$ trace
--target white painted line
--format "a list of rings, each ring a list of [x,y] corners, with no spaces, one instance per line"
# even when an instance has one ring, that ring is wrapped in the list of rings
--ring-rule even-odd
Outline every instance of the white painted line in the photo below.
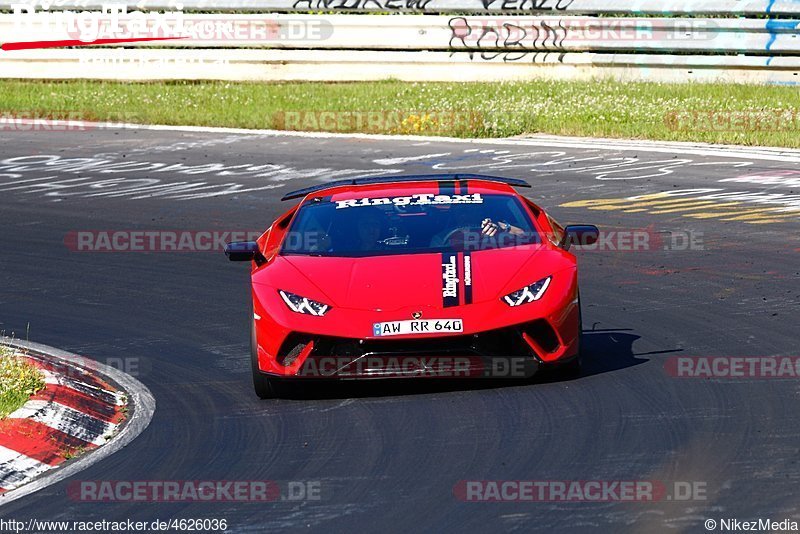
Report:
[[[101,420],[67,406],[52,401],[42,400],[32,400],[27,402],[20,408],[6,417],[10,419],[30,419],[67,434],[98,446],[105,445],[108,441],[105,436],[112,437],[118,425]]]
[[[54,467],[29,457],[19,452],[0,446],[0,487],[6,490],[10,490],[32,478]]]
[[[674,154],[679,150],[681,155],[692,155],[755,159],[800,163],[800,150],[777,147],[754,147],[700,143],[632,140],[601,138],[578,138],[538,135],[526,137],[504,138],[486,138],[474,139],[428,136],[414,136],[348,133],[306,132],[211,127],[125,124],[114,127],[164,131],[178,131],[204,133],[220,133],[249,134],[276,137],[290,137],[328,139],[357,139],[443,142],[465,144],[595,149],[627,151],[633,150]]]
[[[420,156],[389,158],[383,158],[372,160],[376,163],[388,166],[417,161],[423,161],[427,159],[439,158],[449,156],[449,152],[444,153],[430,154]]]
[[[154,414],[156,403],[154,398],[146,386],[131,376],[119,370],[101,363],[93,363],[97,373],[109,379],[125,393],[131,409],[126,422],[118,433],[103,446],[80,457],[62,467],[47,472],[37,479],[1,496],[0,497],[0,506],[16,500],[74,475],[125,447],[146,429]],[[35,343],[0,337],[0,342],[45,355],[63,364],[70,364],[70,362],[85,362],[85,358],[59,349]]]
[[[288,131],[214,127],[106,123],[102,122],[84,122],[88,126],[92,126],[101,129],[134,129],[160,131],[252,135],[271,137],[285,137],[323,139],[349,139],[382,140],[512,146],[523,146],[601,150],[632,151],[719,157],[800,163],[800,149],[794,149],[778,147],[757,147],[690,142],[681,142],[575,137],[568,137],[536,134],[511,138],[460,138],[429,136],[399,135]],[[58,125],[60,121],[52,121],[54,125]]]

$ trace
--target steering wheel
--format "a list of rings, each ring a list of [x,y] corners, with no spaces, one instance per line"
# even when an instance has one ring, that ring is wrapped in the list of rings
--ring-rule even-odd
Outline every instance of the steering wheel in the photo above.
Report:
[[[475,226],[467,226],[463,227],[458,227],[452,230],[443,238],[442,242],[446,244],[453,244],[453,238],[457,237],[458,232],[463,234],[470,231],[475,229]],[[463,244],[463,235],[462,237],[462,246]]]

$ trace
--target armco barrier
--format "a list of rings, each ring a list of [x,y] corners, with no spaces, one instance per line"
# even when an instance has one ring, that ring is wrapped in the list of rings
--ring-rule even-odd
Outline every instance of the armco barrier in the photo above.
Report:
[[[180,6],[184,11],[243,11],[247,10],[276,12],[341,11],[413,12],[442,13],[481,13],[498,12],[518,14],[532,14],[559,13],[567,14],[690,15],[712,14],[717,15],[760,15],[779,16],[800,14],[800,3],[796,0],[555,0],[138,0],[107,1],[103,0],[54,0],[47,5],[52,9],[100,9],[105,3],[125,4],[132,10],[176,9]],[[9,1],[3,0],[0,4],[0,9],[10,10],[13,5],[41,6],[42,2],[34,0]]]
[[[714,54],[725,53],[800,53],[800,20],[782,21],[780,25],[766,19],[667,18],[516,16],[434,16],[412,15],[377,16],[350,15],[250,14],[231,15],[217,14],[192,15],[185,14],[179,26],[164,26],[140,33],[147,37],[180,37],[174,40],[127,43],[123,46],[216,47],[250,47],[373,50],[448,50],[522,52],[554,51],[559,52],[690,52]],[[15,24],[14,15],[0,15],[0,33],[4,42],[37,41],[78,39],[86,42],[107,36],[94,27],[76,28],[59,27],[56,14],[49,13],[34,24]],[[135,19],[120,17],[120,28],[127,28],[126,23],[133,24]]]
[[[582,80],[607,77],[623,80],[671,82],[702,81],[720,81],[742,83],[796,84],[799,80],[800,57],[780,57],[767,64],[770,58],[741,56],[720,57],[689,55],[671,56],[643,54],[539,53],[514,58],[490,57],[478,60],[468,52],[407,52],[385,51],[194,49],[172,50],[160,49],[43,50],[15,52],[13,59],[0,59],[0,70],[9,78],[143,80],[317,81],[378,80],[390,78],[407,81],[445,81],[528,80],[543,78]]]
[[[31,13],[17,5],[15,13],[0,15],[0,72],[4,78],[83,78],[140,80],[187,79],[262,80],[323,80],[342,81],[386,79],[437,81],[521,80],[538,78],[581,79],[608,77],[625,80],[668,81],[721,81],[751,83],[800,84],[800,19],[774,18],[776,13],[800,12],[800,1],[782,2],[660,2],[661,9],[694,16],[629,16],[655,7],[649,2],[606,1],[601,4],[587,0],[552,2],[533,0],[541,14],[530,15],[531,5],[522,10],[522,0],[503,0],[502,9],[513,14],[452,15],[394,14],[389,15],[276,13],[198,14],[178,12],[174,19],[160,15],[159,24],[136,25],[143,15],[118,15],[115,34],[109,28],[108,16],[100,17],[101,24],[58,24],[64,15],[51,7]],[[494,0],[475,6],[468,0],[430,0],[423,10],[431,10],[435,1],[461,6],[460,11],[497,11]],[[102,38],[105,47],[64,48],[65,44],[80,46]],[[300,9],[299,4],[280,3],[275,9]],[[619,16],[591,16],[583,11],[615,13]],[[752,18],[737,18],[742,12],[760,15]],[[225,2],[213,5],[218,11],[229,6]],[[695,16],[721,9],[716,16]],[[435,9],[443,13],[449,9],[443,5]],[[108,41],[119,36],[125,42]],[[131,43],[130,38],[149,38]]]

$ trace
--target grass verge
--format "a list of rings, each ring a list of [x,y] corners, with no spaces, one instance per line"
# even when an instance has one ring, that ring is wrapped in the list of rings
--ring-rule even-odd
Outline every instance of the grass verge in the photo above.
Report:
[[[395,81],[352,83],[241,83],[213,82],[130,83],[86,81],[52,82],[0,80],[0,128],[15,128],[14,117],[62,117],[143,123],[344,132],[440,135],[462,137],[505,137],[531,133],[720,143],[800,148],[800,92],[796,87],[718,84],[662,84],[648,83],[536,81],[504,83],[411,83]]]
[[[40,371],[31,365],[14,350],[4,345],[0,345],[0,420],[20,407],[35,393],[45,387],[44,376]]]

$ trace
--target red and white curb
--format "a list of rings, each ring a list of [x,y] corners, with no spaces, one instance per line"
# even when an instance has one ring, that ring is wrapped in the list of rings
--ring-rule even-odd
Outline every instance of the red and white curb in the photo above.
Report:
[[[124,419],[123,408],[127,408],[126,396],[105,381],[92,375],[85,369],[76,365],[63,365],[49,362],[46,357],[30,353],[21,353],[21,357],[40,370],[45,375],[45,388],[36,394],[20,408],[0,422],[0,494],[13,489],[44,472],[59,465],[75,454],[104,445],[115,433]]]
[[[156,402],[147,388],[136,379],[116,369],[82,357],[38,344],[0,338],[1,343],[24,350],[22,356],[44,373],[46,386],[21,407],[0,422],[0,505],[10,502],[72,475],[118,450],[134,439],[150,423]],[[63,466],[67,460],[80,454],[81,456]]]

